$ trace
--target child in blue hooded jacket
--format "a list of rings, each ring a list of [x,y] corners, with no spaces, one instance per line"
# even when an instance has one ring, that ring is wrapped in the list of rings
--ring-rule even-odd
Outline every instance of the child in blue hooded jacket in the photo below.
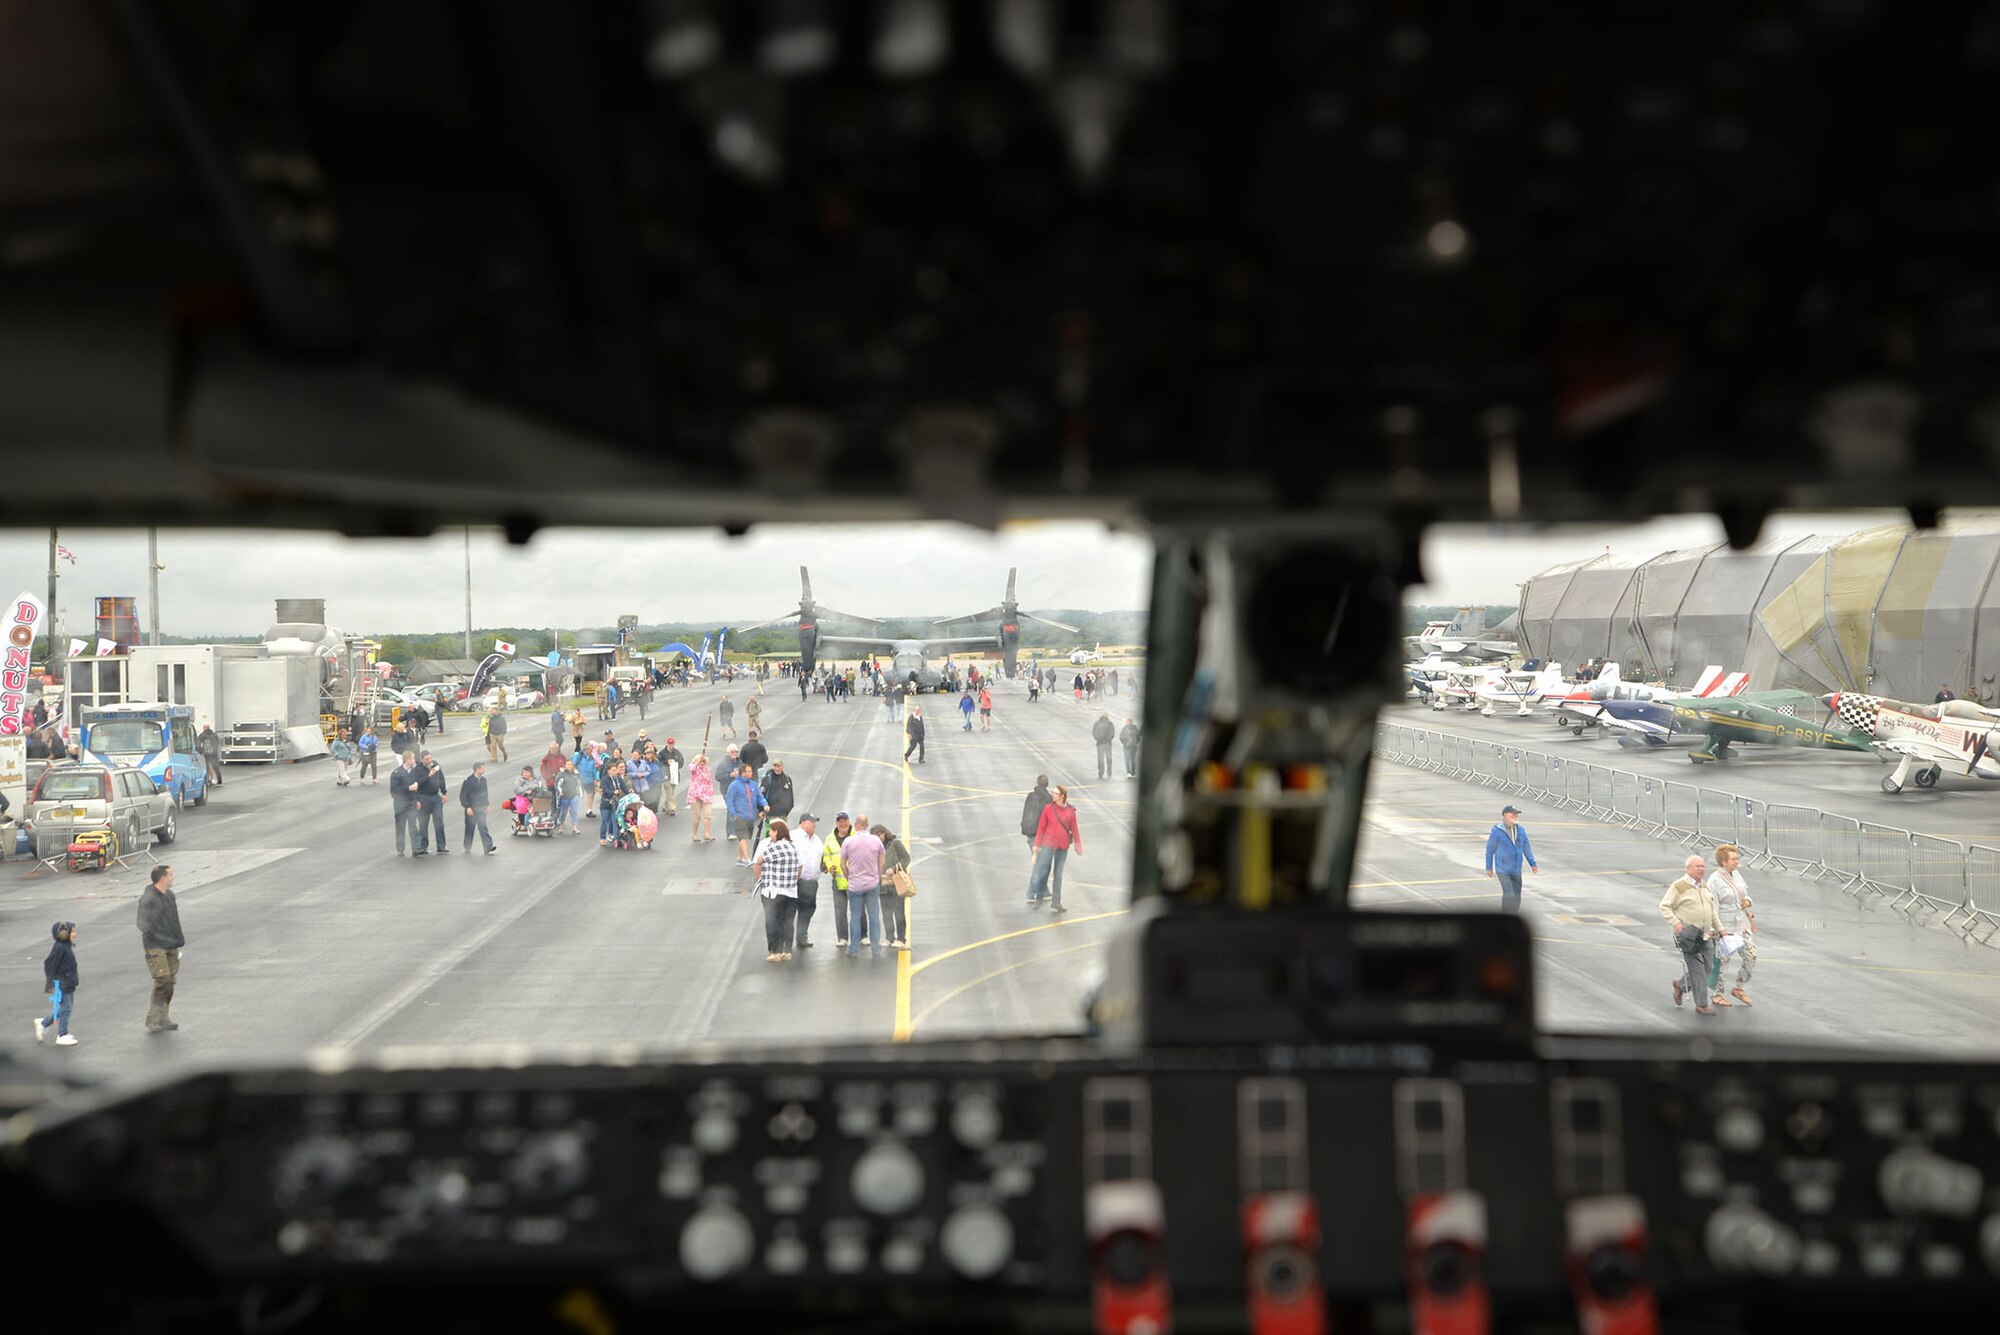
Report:
[[[57,1030],[56,1045],[74,1046],[79,1041],[68,1031],[78,982],[78,968],[74,945],[75,923],[61,920],[52,926],[53,947],[44,961],[45,990],[50,996],[50,1013],[47,1018],[37,1017],[34,1022],[36,1041],[41,1042],[47,1029],[52,1026]]]

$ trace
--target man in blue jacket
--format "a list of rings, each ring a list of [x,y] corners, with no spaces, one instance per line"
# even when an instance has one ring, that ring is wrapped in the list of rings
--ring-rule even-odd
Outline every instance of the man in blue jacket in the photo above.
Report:
[[[725,795],[725,803],[730,825],[730,835],[739,842],[739,866],[751,866],[750,851],[752,839],[756,836],[760,813],[768,808],[768,800],[757,783],[751,766],[744,764],[739,767],[739,777],[730,783]]]
[[[1491,828],[1485,850],[1485,867],[1487,874],[1497,876],[1501,886],[1501,904],[1504,911],[1518,911],[1522,889],[1522,867],[1524,863],[1538,874],[1539,868],[1526,830],[1519,825],[1519,808],[1509,805],[1503,808],[1500,821]]]

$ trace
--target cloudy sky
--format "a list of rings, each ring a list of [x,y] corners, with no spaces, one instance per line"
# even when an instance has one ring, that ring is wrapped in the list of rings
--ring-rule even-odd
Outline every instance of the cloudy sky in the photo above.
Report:
[[[624,612],[648,622],[745,623],[781,615],[797,605],[797,566],[811,568],[815,597],[828,607],[875,616],[948,615],[980,611],[1000,601],[1008,566],[1019,567],[1019,599],[1025,609],[1129,610],[1146,607],[1151,547],[1146,537],[1110,532],[1098,523],[1012,525],[995,536],[956,525],[759,527],[737,540],[715,532],[561,531],[542,534],[524,549],[509,548],[495,533],[471,535],[474,626],[609,626]],[[166,532],[160,535],[161,629],[173,635],[258,634],[271,622],[278,597],[324,597],[330,625],[354,633],[442,632],[464,627],[464,542],[458,533],[426,540],[359,540],[289,532]],[[1411,592],[1412,602],[1513,603],[1521,582],[1551,565],[1604,551],[1646,555],[1720,540],[1717,522],[1700,516],[1662,519],[1643,526],[1526,533],[1462,526],[1434,530],[1425,549],[1430,583]],[[146,625],[146,544],[144,531],[75,529],[59,535],[77,563],[59,563],[62,623],[72,631],[88,617],[95,595],[134,594]],[[0,535],[0,554],[17,588],[46,590],[47,531],[9,530]],[[1900,514],[1780,515],[1766,525],[1767,539],[1844,532],[1901,517]]]
[[[950,615],[982,611],[1001,602],[1009,566],[1018,567],[1018,597],[1024,609],[1132,610],[1147,606],[1152,546],[1144,537],[1113,533],[1097,522],[1010,526],[997,535],[945,523],[897,526],[767,526],[734,540],[713,531],[566,530],[540,534],[526,548],[510,548],[498,535],[474,531],[471,538],[472,618],[475,626],[605,627],[627,612],[646,622],[743,624],[788,613],[798,605],[800,564],[811,570],[815,599],[826,606],[871,616]],[[289,532],[163,532],[159,535],[161,630],[169,635],[258,634],[271,624],[277,597],[324,598],[330,626],[353,633],[441,632],[464,629],[465,545],[461,530],[426,540],[362,540]],[[94,596],[136,595],[142,627],[148,626],[145,531],[64,529],[58,535],[77,563],[58,562],[61,621],[71,631],[91,615]],[[0,534],[0,556],[13,584],[46,595],[48,531],[8,530]]]

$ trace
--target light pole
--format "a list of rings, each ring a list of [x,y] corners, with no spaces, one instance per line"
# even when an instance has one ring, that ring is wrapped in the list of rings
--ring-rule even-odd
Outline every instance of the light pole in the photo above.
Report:
[[[470,552],[470,525],[464,527],[464,582],[465,628],[464,655],[469,659],[472,655],[472,608]]]
[[[159,574],[163,567],[158,561],[157,538],[157,527],[148,527],[149,614],[150,624],[149,644],[156,647],[160,644]]]

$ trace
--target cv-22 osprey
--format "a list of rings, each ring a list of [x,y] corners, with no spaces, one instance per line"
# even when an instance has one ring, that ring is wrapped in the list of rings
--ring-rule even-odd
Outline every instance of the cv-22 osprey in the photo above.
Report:
[[[1881,780],[1884,793],[1898,794],[1912,778],[1919,788],[1935,788],[1947,766],[1966,776],[2000,781],[2000,710],[1963,700],[1949,700],[1927,706],[1853,692],[1834,692],[1821,697],[1830,710],[1849,726],[1873,738],[1873,748],[1883,756],[1900,758],[1895,771]]]

